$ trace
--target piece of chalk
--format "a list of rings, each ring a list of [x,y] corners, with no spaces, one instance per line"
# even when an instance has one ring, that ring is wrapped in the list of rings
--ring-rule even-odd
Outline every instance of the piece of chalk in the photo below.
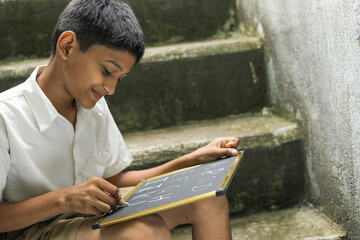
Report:
[[[122,208],[126,207],[130,205],[128,202],[123,202],[120,206],[119,204],[117,208]]]
[[[128,202],[123,202],[123,204],[117,207],[120,208],[126,207],[130,205]]]

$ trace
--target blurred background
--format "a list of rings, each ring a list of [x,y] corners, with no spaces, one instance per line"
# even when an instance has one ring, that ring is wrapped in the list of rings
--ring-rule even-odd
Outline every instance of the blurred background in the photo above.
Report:
[[[167,1],[163,0],[127,0],[138,19],[145,35],[147,47],[144,58],[134,69],[131,75],[118,85],[116,95],[106,98],[114,117],[135,159],[132,168],[143,168],[167,161],[204,145],[217,136],[230,135],[240,138],[240,149],[246,149],[244,166],[239,170],[227,194],[230,204],[234,239],[360,239],[360,32],[360,2],[336,0],[323,1],[303,0],[194,0]],[[0,92],[26,80],[37,65],[46,64],[50,55],[52,30],[60,13],[69,1],[65,0],[0,0]],[[174,239],[189,239],[189,227],[174,230]]]

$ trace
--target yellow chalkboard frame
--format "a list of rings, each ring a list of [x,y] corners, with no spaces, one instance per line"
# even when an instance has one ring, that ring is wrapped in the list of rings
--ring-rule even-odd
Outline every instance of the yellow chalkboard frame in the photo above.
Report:
[[[163,211],[173,208],[196,202],[202,200],[217,196],[224,195],[238,167],[242,161],[244,155],[244,151],[239,151],[239,153],[235,159],[233,163],[222,182],[217,190],[182,200],[175,202],[170,203],[160,206],[133,213],[113,219],[107,220],[107,216],[104,217],[92,226],[93,229],[96,229],[125,221],[144,216]],[[128,199],[144,184],[149,181],[166,176],[190,169],[204,164],[200,164],[168,173],[144,180],[139,183],[128,193],[123,198],[124,202]],[[211,163],[204,163],[209,164]]]

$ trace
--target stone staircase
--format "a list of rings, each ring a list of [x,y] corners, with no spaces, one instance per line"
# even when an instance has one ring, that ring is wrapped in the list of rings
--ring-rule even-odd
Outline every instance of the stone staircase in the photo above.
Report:
[[[135,67],[130,75],[118,84],[116,94],[107,98],[109,106],[135,160],[129,169],[138,169],[152,167],[192,151],[209,143],[212,139],[222,136],[234,136],[240,138],[240,149],[246,150],[244,163],[235,176],[227,194],[229,201],[234,239],[330,239],[345,239],[346,233],[317,209],[306,206],[304,159],[302,152],[302,127],[290,117],[280,117],[268,102],[263,39],[241,35],[237,30],[237,24],[235,1],[231,0],[195,1],[178,0],[174,2],[162,0],[143,1],[139,0],[130,0],[130,4],[133,8],[143,28],[149,46],[141,63]],[[0,91],[4,90],[25,80],[35,66],[46,63],[48,59],[33,59],[24,61],[4,61],[0,68]],[[38,16],[39,22],[52,17],[36,11],[39,3],[44,10],[53,3],[49,0],[33,1],[5,1],[0,2],[0,12],[14,6],[12,2],[18,2],[18,8],[32,8],[31,13]],[[173,239],[191,239],[189,227],[178,227],[173,232]],[[56,4],[59,8],[51,11],[60,12],[67,1],[58,0]],[[21,51],[14,48],[9,50],[14,55]],[[44,56],[45,52],[39,54],[35,52],[27,55]],[[8,38],[17,39],[15,35],[9,34]],[[21,45],[22,38],[18,43],[11,46]],[[6,24],[0,24],[0,29]]]
[[[344,231],[337,225],[332,222],[327,216],[308,206],[297,207],[297,206],[292,208],[269,212],[258,213],[243,217],[233,217],[231,220],[231,224],[233,240],[280,240],[284,239],[289,240],[339,240],[346,239]],[[187,226],[175,228],[172,232],[172,240],[186,240],[191,239],[191,228]]]

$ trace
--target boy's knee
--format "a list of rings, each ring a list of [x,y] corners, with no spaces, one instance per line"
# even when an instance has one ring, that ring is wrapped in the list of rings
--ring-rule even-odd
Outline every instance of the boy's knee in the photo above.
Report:
[[[170,231],[166,223],[159,215],[155,214],[143,217],[129,221],[130,226],[131,225],[129,229],[128,236],[132,237],[128,239],[147,239],[151,240],[166,239],[171,239]]]
[[[93,231],[88,229],[92,226],[93,221],[89,221],[83,224],[79,230],[77,237],[78,240],[99,239],[108,239],[141,240],[145,239],[154,240],[167,240],[171,239],[170,231],[165,221],[157,214],[147,216],[138,218],[109,226]]]
[[[139,228],[140,228],[147,233],[147,238],[145,239],[163,239],[158,237],[160,236],[166,236],[168,235],[170,240],[170,231],[165,221],[158,214],[154,214],[139,219],[138,222]]]
[[[201,213],[203,214],[209,212],[215,211],[219,212],[224,211],[228,212],[228,201],[226,197],[227,196],[219,196],[221,197],[210,198],[202,201],[196,202],[193,206],[193,212],[196,213]]]

